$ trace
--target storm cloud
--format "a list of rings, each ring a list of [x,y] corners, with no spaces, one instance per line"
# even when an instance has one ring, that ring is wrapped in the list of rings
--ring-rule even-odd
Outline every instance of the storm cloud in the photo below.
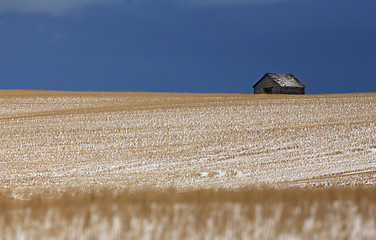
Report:
[[[287,2],[296,1],[294,0],[179,0],[179,3],[185,5],[190,6],[194,6],[198,7],[203,6],[208,6],[225,5],[229,6],[238,5],[260,4],[267,4],[281,2]]]
[[[60,15],[70,11],[80,9],[88,6],[99,5],[105,5],[114,4],[118,0],[0,0],[0,12],[4,12],[9,11],[13,12],[36,13],[46,13],[52,15]]]
[[[9,12],[28,13],[38,13],[54,15],[62,15],[68,12],[81,9],[85,7],[99,5],[108,5],[124,3],[131,4],[136,4],[152,2],[154,0],[0,0],[0,12],[4,12],[11,11]],[[268,4],[272,3],[292,1],[297,1],[295,0],[160,0],[162,4],[169,3],[176,4],[182,6],[196,7],[205,6],[218,6],[224,5],[231,6],[253,4]]]

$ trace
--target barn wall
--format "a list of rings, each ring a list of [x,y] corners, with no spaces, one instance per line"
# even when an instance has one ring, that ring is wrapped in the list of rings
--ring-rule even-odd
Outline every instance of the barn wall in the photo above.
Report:
[[[268,94],[280,94],[281,92],[281,87],[273,80],[266,76],[254,87],[254,94],[267,94],[269,93],[265,92],[265,88],[272,88],[272,91]]]
[[[288,88],[282,88],[281,90],[281,94],[295,94],[300,95],[305,94],[305,88],[296,88],[290,87]]]

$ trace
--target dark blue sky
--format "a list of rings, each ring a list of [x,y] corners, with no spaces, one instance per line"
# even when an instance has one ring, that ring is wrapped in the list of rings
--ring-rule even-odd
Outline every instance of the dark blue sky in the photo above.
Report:
[[[370,0],[190,0],[80,0],[50,0],[48,6],[44,0],[3,0],[0,4],[0,80],[2,89],[40,89],[45,90],[102,91],[201,92],[236,93],[249,93],[253,84],[266,72],[294,73],[307,87],[307,93],[376,92],[376,0]]]

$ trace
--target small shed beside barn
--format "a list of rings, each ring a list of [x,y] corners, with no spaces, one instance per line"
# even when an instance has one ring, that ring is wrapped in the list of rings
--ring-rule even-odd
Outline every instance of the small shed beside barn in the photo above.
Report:
[[[266,73],[260,80],[253,85],[254,90],[254,94],[305,94],[305,85],[300,82],[293,74],[289,73],[285,74],[277,73]]]

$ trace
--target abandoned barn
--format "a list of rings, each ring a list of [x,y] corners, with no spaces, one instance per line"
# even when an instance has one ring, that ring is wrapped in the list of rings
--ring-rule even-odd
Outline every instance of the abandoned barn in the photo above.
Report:
[[[254,90],[254,94],[305,94],[305,87],[294,75],[290,73],[286,74],[272,73],[266,73],[257,83],[253,85]]]

